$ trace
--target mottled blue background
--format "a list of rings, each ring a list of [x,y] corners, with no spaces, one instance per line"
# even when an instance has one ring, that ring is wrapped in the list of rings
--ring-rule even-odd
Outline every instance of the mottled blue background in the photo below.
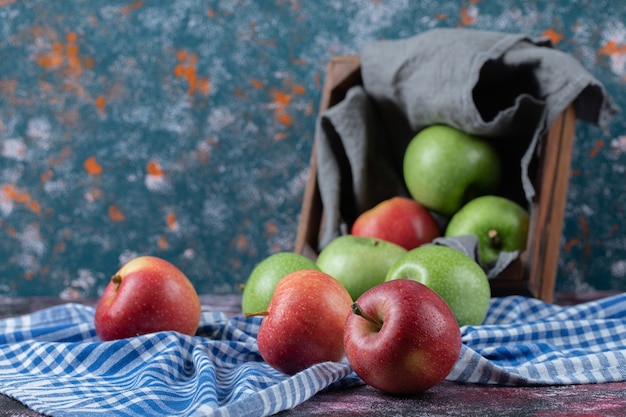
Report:
[[[626,3],[614,1],[385,1],[381,0],[261,1],[172,1],[0,0],[0,296],[45,295],[68,297],[97,297],[120,264],[137,255],[153,254],[173,261],[191,278],[200,293],[236,293],[256,263],[275,251],[293,249],[326,64],[334,54],[357,54],[366,42],[407,37],[435,27],[465,27],[552,37],[557,47],[575,56],[604,85],[620,107],[626,110]],[[626,124],[622,116],[615,118],[607,132],[578,123],[557,287],[561,291],[626,288],[625,154]]]

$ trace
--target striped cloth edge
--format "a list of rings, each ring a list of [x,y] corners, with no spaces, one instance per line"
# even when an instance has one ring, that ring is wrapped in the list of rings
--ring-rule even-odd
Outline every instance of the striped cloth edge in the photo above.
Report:
[[[220,313],[203,313],[197,336],[187,336],[172,332],[163,332],[110,342],[100,342],[95,335],[92,308],[75,304],[66,304],[24,316],[0,320],[0,392],[24,403],[34,410],[55,416],[92,416],[99,415],[134,416],[147,415],[220,416],[267,416],[296,406],[323,390],[363,384],[346,362],[318,364],[290,377],[270,368],[259,355],[256,338],[261,318],[228,317]],[[626,381],[626,294],[615,296],[574,306],[562,307],[529,298],[514,296],[493,299],[486,319],[481,326],[466,326],[461,329],[463,344],[460,359],[446,379],[459,382],[510,385],[574,384]]]

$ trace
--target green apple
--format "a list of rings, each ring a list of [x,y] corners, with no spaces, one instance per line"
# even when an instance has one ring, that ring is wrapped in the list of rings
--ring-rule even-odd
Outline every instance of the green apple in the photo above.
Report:
[[[494,147],[486,140],[445,125],[433,125],[423,129],[410,141],[403,158],[403,174],[406,185],[412,197],[429,209],[450,216],[459,210],[464,203],[477,196],[494,193],[500,184],[501,168],[500,158]]]
[[[451,237],[469,235],[474,235],[478,238],[481,263],[486,265],[496,260],[501,252],[523,251],[526,247],[529,225],[529,214],[527,210],[512,200],[498,196],[489,195],[479,197],[467,203],[452,217],[446,228],[445,237]]]
[[[315,262],[303,255],[293,252],[278,252],[267,257],[255,266],[248,278],[243,290],[242,299],[242,313],[252,313],[266,310],[273,295],[276,284],[284,277],[290,273],[301,270],[319,270]]]
[[[320,270],[336,278],[348,291],[354,301],[367,290],[383,282],[389,269],[393,263],[408,251],[400,246],[382,239],[352,235],[343,235],[334,239],[322,249],[317,259],[317,265]]]
[[[485,317],[488,309],[491,296],[490,284],[484,271],[473,259],[458,250],[445,246],[428,244],[421,246],[410,251],[393,264],[386,277],[386,281],[397,279],[411,279],[419,282],[430,288],[438,294],[446,301],[456,317],[459,326],[481,324]]]

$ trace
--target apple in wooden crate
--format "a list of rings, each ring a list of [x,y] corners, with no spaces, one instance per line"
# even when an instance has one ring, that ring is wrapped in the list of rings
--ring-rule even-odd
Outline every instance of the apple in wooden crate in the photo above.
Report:
[[[466,235],[474,235],[478,238],[481,264],[486,265],[496,261],[501,252],[507,252],[522,251],[526,249],[530,219],[528,211],[512,200],[500,196],[489,195],[479,197],[465,204],[451,219],[447,226],[445,233],[446,237],[454,237]]]
[[[400,196],[396,196],[381,202],[372,208],[360,214],[352,225],[351,234],[359,236],[378,238],[391,242],[410,250],[430,242],[441,234],[439,227],[435,219],[429,211],[414,199]]]
[[[410,141],[403,158],[403,177],[411,196],[427,208],[447,216],[453,215],[468,201],[477,196],[495,193],[501,181],[501,164],[500,157],[494,147],[486,139],[471,135],[449,126],[441,125],[433,125],[423,129]]]

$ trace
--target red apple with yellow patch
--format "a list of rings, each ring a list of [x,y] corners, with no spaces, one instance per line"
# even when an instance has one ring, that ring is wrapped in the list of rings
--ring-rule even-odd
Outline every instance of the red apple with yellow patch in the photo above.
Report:
[[[430,242],[441,234],[438,224],[430,212],[419,203],[411,198],[397,196],[383,201],[372,208],[359,215],[353,225],[351,231],[353,235],[382,239],[396,244],[410,250]]]
[[[346,319],[349,314],[352,300],[346,289],[332,276],[317,270],[300,270],[288,274],[276,284],[272,298],[266,311],[247,315],[263,315],[257,338],[259,351],[264,360],[272,367],[286,374],[292,375],[317,363],[328,361],[341,361],[344,355],[343,338],[343,331]]]
[[[183,272],[171,263],[161,258],[150,256],[143,256],[131,260],[113,275],[97,305],[94,320],[96,333],[101,340],[106,341],[131,337],[161,331],[175,331],[189,335],[195,335],[201,315],[201,305],[195,288]]]

